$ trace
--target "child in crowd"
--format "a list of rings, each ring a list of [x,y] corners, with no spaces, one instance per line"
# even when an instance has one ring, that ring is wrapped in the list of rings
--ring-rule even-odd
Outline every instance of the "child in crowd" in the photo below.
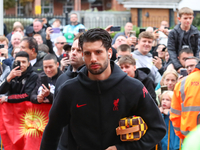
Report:
[[[166,91],[162,93],[161,98],[161,107],[159,108],[164,118],[165,123],[167,127],[167,132],[164,138],[161,140],[162,150],[177,150],[179,149],[179,145],[180,141],[179,137],[175,135],[174,128],[171,121],[169,119],[170,110],[171,106],[171,100],[173,95],[173,91]]]

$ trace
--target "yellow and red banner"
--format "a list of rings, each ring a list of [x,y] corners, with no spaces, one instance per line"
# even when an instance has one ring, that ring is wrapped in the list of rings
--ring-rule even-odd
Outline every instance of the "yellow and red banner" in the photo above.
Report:
[[[48,117],[49,111],[51,107],[51,104],[34,104],[28,101],[24,102],[18,103],[6,103],[0,104],[0,132],[4,147],[4,150],[39,150],[43,132],[47,124],[49,119]]]

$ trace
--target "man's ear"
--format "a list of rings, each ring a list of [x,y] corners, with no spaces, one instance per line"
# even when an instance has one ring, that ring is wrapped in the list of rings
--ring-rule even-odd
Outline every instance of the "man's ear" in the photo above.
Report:
[[[57,62],[57,68],[59,68],[59,62]]]
[[[116,58],[118,58],[118,53],[116,53]]]
[[[112,55],[112,48],[109,48],[108,50],[108,54],[111,55],[107,57],[110,59],[111,59]]]
[[[178,17],[179,22],[181,19],[181,17]]]
[[[136,65],[132,66],[135,68],[133,68],[135,72],[137,68],[136,69]]]

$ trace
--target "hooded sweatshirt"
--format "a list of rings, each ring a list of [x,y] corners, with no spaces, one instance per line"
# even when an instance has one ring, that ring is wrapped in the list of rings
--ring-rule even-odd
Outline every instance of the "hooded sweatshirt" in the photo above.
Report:
[[[153,81],[149,76],[150,72],[150,69],[148,68],[140,68],[136,69],[135,73],[135,77],[133,77],[141,81],[147,89],[150,94],[157,105],[156,96],[155,89],[155,85]]]
[[[161,77],[160,73],[159,73],[157,68],[153,65],[152,60],[152,54],[150,53],[146,54],[148,55],[143,55],[137,50],[133,52],[132,55],[133,57],[136,61],[136,68],[141,68],[145,67],[149,68],[151,72],[150,73],[149,77],[153,80],[155,84],[158,84],[160,82],[161,78]]]
[[[155,103],[151,100],[151,97],[145,87],[137,80],[128,76],[113,62],[111,63],[112,72],[108,79],[99,81],[100,80],[91,80],[88,76],[88,71],[86,67],[83,67],[76,78],[69,80],[63,84],[55,98],[53,105],[50,112],[49,121],[44,132],[41,144],[40,150],[56,150],[60,136],[62,132],[62,128],[68,124],[70,129],[69,140],[74,142],[69,142],[69,150],[104,150],[110,146],[115,145],[118,150],[131,150],[135,149],[140,150],[149,150],[159,142],[164,136],[166,132],[166,127],[158,108]],[[131,115],[141,116],[147,124],[148,128],[146,133],[139,141],[129,142],[124,142],[120,141],[120,137],[116,135],[116,129],[118,126],[119,120],[125,117],[133,116]]]

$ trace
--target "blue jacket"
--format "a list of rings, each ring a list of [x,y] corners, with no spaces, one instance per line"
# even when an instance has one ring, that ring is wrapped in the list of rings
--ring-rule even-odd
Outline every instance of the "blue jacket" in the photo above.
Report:
[[[179,137],[175,135],[174,128],[171,121],[170,122],[170,145],[169,143],[170,149],[168,150],[177,150],[179,149],[179,145],[180,141]],[[169,114],[167,115],[163,115],[162,113],[162,115],[164,118],[165,123],[167,127],[167,131],[166,134],[162,140],[161,139],[162,150],[167,150],[168,142],[168,135],[169,125],[168,127],[169,123]]]

